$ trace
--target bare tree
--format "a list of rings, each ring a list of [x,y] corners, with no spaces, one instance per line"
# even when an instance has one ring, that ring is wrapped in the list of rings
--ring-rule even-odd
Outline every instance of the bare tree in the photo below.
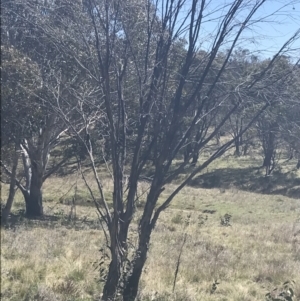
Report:
[[[100,204],[98,208],[107,226],[111,256],[111,261],[103,293],[103,300],[112,300],[120,289],[126,301],[135,299],[141,274],[147,257],[151,233],[161,212],[169,205],[176,194],[200,171],[225,152],[235,140],[239,138],[272,102],[271,98],[259,103],[244,127],[235,138],[218,147],[211,157],[199,166],[195,166],[182,183],[158,206],[157,201],[166,184],[171,181],[189,165],[189,160],[185,160],[175,169],[171,168],[173,160],[181,150],[185,148],[188,140],[194,141],[194,151],[198,151],[208,145],[232,114],[255,98],[256,90],[264,77],[267,76],[279,54],[298,37],[298,33],[289,40],[258,74],[246,78],[238,88],[241,97],[235,101],[229,98],[232,92],[223,93],[218,89],[220,80],[225,72],[230,57],[245,29],[262,20],[255,20],[254,16],[256,12],[265,2],[233,1],[226,9],[226,14],[220,17],[220,25],[213,38],[213,42],[205,60],[195,65],[196,55],[200,45],[199,41],[202,27],[208,17],[206,1],[193,0],[182,18],[181,12],[185,7],[185,1],[162,1],[161,6],[156,2],[148,1],[142,4],[132,1],[87,1],[86,6],[92,26],[94,41],[93,48],[97,56],[97,73],[93,73],[101,90],[104,103],[104,113],[109,126],[109,137],[112,161],[113,205],[112,212],[108,207],[100,180],[93,166],[100,193]],[[127,260],[128,248],[127,243],[129,227],[134,214],[138,183],[149,156],[153,157],[154,169],[142,216],[139,222],[138,245],[124,287],[120,288],[120,281],[122,277],[122,267]],[[125,164],[128,153],[127,142],[130,138],[127,134],[129,107],[137,104],[135,133],[133,151],[130,155],[129,182],[125,188]],[[170,68],[175,41],[184,36],[186,37],[187,45],[178,68]],[[227,108],[227,113],[221,118],[212,132],[208,130],[211,123],[207,122],[202,131],[196,130],[200,123],[221,107]],[[193,105],[194,114],[185,131],[181,133],[182,123]],[[135,98],[128,98],[132,91],[129,82],[134,83],[136,90]],[[229,49],[222,57],[218,56],[226,42]],[[137,37],[139,30],[146,34],[140,42]],[[144,17],[140,20],[132,13],[137,12]],[[200,76],[196,78],[197,70],[201,67],[202,71]],[[244,20],[236,21],[244,15]]]

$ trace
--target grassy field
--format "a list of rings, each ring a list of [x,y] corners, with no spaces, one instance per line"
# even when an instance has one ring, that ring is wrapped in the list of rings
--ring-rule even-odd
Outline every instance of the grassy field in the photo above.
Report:
[[[163,213],[154,231],[147,264],[141,280],[139,296],[140,300],[263,301],[266,293],[271,291],[287,280],[294,280],[296,300],[300,300],[300,171],[294,170],[295,162],[288,162],[271,177],[265,178],[262,170],[256,168],[260,164],[252,159],[246,157],[237,159],[230,158],[220,160],[212,165],[200,175],[176,197],[171,207]],[[10,227],[1,231],[1,300],[17,301],[28,300],[55,301],[96,300],[99,296],[102,288],[97,267],[101,256],[99,249],[104,247],[104,240],[95,210],[81,178],[75,174],[65,177],[53,177],[46,181],[44,189],[45,209],[46,218],[40,221],[28,220],[23,217],[24,205],[22,196],[17,192]],[[136,245],[137,221],[143,201],[142,197],[131,230],[130,242]],[[174,293],[172,290],[178,257],[185,235],[186,240],[180,262],[178,275]],[[168,185],[162,195],[163,200],[174,188],[176,183]],[[103,183],[110,198],[111,180],[107,178]],[[140,193],[146,192],[148,187],[147,182],[141,182],[139,189]],[[225,214],[232,215],[227,225],[221,221]],[[3,186],[1,191],[3,201],[8,188]],[[219,283],[214,292],[212,289],[215,279]],[[76,206],[71,206],[74,197]]]

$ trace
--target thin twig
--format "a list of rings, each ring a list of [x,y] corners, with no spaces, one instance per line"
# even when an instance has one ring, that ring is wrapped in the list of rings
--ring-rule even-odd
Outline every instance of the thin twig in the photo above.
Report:
[[[183,249],[184,246],[187,238],[187,233],[185,233],[184,236],[183,242],[181,247],[177,262],[174,278],[173,288],[173,292],[174,294],[176,284],[177,276],[179,271],[180,261]]]

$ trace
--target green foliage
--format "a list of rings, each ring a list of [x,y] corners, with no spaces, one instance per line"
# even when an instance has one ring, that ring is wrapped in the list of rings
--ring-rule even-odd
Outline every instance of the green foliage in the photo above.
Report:
[[[22,135],[26,137],[32,132],[37,130],[37,125],[42,117],[43,120],[43,113],[41,108],[34,99],[33,93],[39,93],[41,82],[40,72],[36,63],[15,48],[1,45],[1,55],[2,59],[1,72],[1,84],[2,88],[1,95],[1,106],[3,119],[1,123],[2,130],[8,135],[3,135],[4,141],[3,139],[4,144],[8,143]]]

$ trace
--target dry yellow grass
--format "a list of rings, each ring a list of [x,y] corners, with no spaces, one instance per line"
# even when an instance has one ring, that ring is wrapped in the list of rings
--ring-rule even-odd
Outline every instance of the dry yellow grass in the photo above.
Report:
[[[295,292],[300,301],[300,203],[298,198],[290,198],[280,194],[263,194],[245,191],[233,186],[204,189],[193,186],[185,188],[175,199],[171,207],[163,213],[153,233],[148,260],[141,282],[139,296],[140,300],[178,300],[258,301],[265,300],[265,294],[285,281],[293,279],[296,283]],[[51,178],[46,182],[44,190],[46,215],[53,216],[58,220],[36,221],[21,219],[9,229],[2,230],[1,241],[1,299],[10,301],[29,300],[51,301],[56,300],[96,300],[102,289],[95,263],[99,262],[100,256],[99,249],[104,246],[104,239],[92,203],[88,203],[89,196],[81,179],[77,179],[76,220],[70,214],[76,174],[65,178]],[[183,248],[178,276],[174,294],[172,290],[175,270],[180,247],[187,232],[187,241]],[[21,195],[17,194],[13,210],[14,214],[24,207]],[[222,227],[219,219],[227,213],[232,215],[229,227]],[[131,243],[136,244],[135,236],[137,227],[136,218],[132,226]],[[174,184],[169,184],[162,196],[166,196],[175,188]],[[211,290],[214,279],[219,281],[216,291],[211,295]],[[104,183],[106,189],[111,190],[111,183],[108,178]],[[147,189],[147,183],[140,183],[140,193]],[[299,178],[299,171],[294,173],[294,177]],[[5,194],[5,186],[1,193]],[[202,212],[209,209],[208,213]]]

